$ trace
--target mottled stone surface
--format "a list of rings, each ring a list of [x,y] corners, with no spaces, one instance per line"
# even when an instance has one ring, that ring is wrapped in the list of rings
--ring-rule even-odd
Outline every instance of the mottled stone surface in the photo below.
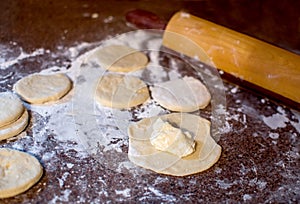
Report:
[[[29,111],[31,118],[26,133],[7,141],[0,141],[0,147],[9,147],[22,150],[34,154],[44,166],[44,176],[36,185],[26,192],[13,198],[0,200],[0,203],[97,203],[136,202],[159,203],[163,202],[178,203],[204,203],[213,202],[234,203],[238,202],[261,203],[298,203],[300,199],[300,164],[299,160],[300,138],[300,112],[281,103],[273,101],[259,94],[224,80],[226,96],[226,127],[219,142],[223,150],[220,160],[210,169],[202,173],[181,178],[161,175],[132,166],[126,160],[127,138],[117,137],[110,143],[119,147],[123,161],[118,170],[105,165],[111,155],[100,154],[96,157],[90,155],[79,147],[81,143],[71,138],[77,135],[68,135],[67,139],[61,139],[60,134],[69,134],[52,129],[53,118],[51,114],[63,113],[68,116],[70,110],[63,105],[53,108],[50,113],[39,114],[43,108],[33,108]],[[60,1],[16,0],[1,0],[0,5],[0,91],[10,91],[14,83],[23,76],[56,66],[60,68],[69,69],[74,58],[69,48],[75,47],[76,57],[86,51],[84,47],[77,47],[84,42],[90,43],[99,42],[107,37],[136,29],[126,24],[124,16],[127,11],[137,8],[150,10],[167,20],[177,10],[184,9],[201,17],[299,53],[300,45],[298,1],[275,2],[271,1],[198,1],[176,1],[163,3],[159,1],[78,1],[64,0]],[[73,123],[71,115],[63,125],[67,126]]]

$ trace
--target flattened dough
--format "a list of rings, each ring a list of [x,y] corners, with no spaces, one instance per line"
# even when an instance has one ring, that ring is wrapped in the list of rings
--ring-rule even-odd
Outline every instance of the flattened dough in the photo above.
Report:
[[[0,148],[0,198],[6,198],[14,196],[26,191],[31,187],[37,182],[38,182],[42,175],[43,171],[42,167],[38,160],[34,157],[26,153],[19,151],[11,149],[5,148]]]
[[[4,93],[0,93],[0,128],[14,122],[21,116],[24,111],[24,107],[22,103],[17,96],[9,92],[2,92]]]
[[[0,141],[17,135],[23,131],[26,127],[28,124],[28,120],[29,116],[27,110],[25,110],[20,118],[14,122],[5,126],[1,127],[0,128]]]
[[[129,145],[128,156],[131,161],[137,165],[154,171],[159,173],[177,176],[184,176],[201,172],[209,168],[217,162],[221,154],[221,148],[213,139],[210,135],[210,122],[207,120],[197,116],[185,113],[173,113],[170,114],[143,119],[136,123],[131,124],[128,129],[129,139]],[[188,156],[181,158],[170,153],[157,150],[150,144],[150,138],[153,131],[153,124],[157,119],[158,117],[183,130],[188,132],[193,136],[196,143],[196,148],[195,152]]]
[[[72,84],[69,78],[64,74],[54,74],[48,75],[35,74],[27,76],[21,79],[14,85],[14,89],[17,94],[20,95],[23,100],[35,104],[39,104],[52,101],[56,101],[68,93],[71,88]]]
[[[129,72],[138,70],[143,68],[147,65],[148,61],[148,60],[147,56],[143,53],[132,48],[126,46],[120,45],[112,45],[100,49],[95,52],[93,56],[94,56],[99,64],[105,69],[116,72]]]
[[[184,77],[181,79],[177,79],[161,83],[158,83],[151,87],[150,88],[153,99],[156,101],[162,106],[167,109],[172,111],[185,112],[192,112],[204,108],[209,104],[211,97],[210,93],[204,85],[198,80],[192,77]]]
[[[142,81],[138,78],[133,76],[114,74],[109,74],[100,78],[96,90],[95,97],[96,101],[100,103],[101,105],[113,108],[124,109],[130,108],[136,106],[145,102],[149,97],[149,93],[147,85]]]

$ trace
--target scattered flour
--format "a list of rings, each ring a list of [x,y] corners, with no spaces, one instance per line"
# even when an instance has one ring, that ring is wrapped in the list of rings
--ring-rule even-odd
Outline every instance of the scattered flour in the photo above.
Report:
[[[293,113],[295,118],[297,121],[298,122],[292,121],[291,122],[292,126],[296,129],[299,134],[300,134],[300,113],[294,110],[292,110],[292,114]]]
[[[66,189],[62,191],[60,196],[56,196],[50,201],[48,202],[51,204],[59,203],[64,202],[65,202],[69,201],[69,197],[72,191],[70,189]]]
[[[172,195],[165,194],[158,190],[152,187],[148,187],[149,190],[156,196],[161,198],[166,201],[170,202],[174,202],[176,201],[176,197],[175,197]]]
[[[271,133],[270,132],[269,137],[273,139],[278,139],[279,138],[279,134],[277,133]]]
[[[66,164],[69,169],[71,169],[74,165],[75,164],[69,163]]]
[[[153,100],[150,100],[144,104],[143,105],[140,109],[138,109],[134,110],[133,114],[135,115],[137,119],[141,119],[143,118],[150,117],[158,115],[166,114],[170,112],[164,109],[160,106]]]
[[[113,16],[109,16],[102,21],[105,23],[111,23],[114,19],[114,17]]]
[[[239,88],[240,87],[236,86],[230,90],[232,92],[230,93],[236,94],[238,92]]]
[[[131,195],[130,196],[131,189],[127,188],[123,190],[115,190],[115,191],[117,195],[121,195],[126,198],[130,197]]]
[[[216,183],[220,188],[224,189],[228,189],[232,187],[232,186],[236,184],[233,182],[231,182],[223,180],[217,180]]]
[[[243,197],[243,201],[248,201],[252,199],[252,196],[248,194],[245,194]]]
[[[97,49],[110,44],[123,44],[147,52],[151,61],[143,72],[130,73],[147,80],[148,84],[181,77],[175,60],[171,60],[172,69],[169,70],[159,64],[160,57],[158,51],[161,45],[161,36],[156,34],[150,35],[141,31],[137,31],[109,39],[103,42],[89,43],[83,43],[67,49],[61,48],[61,54],[72,60],[71,67],[61,66],[53,66],[40,72],[44,74],[60,72],[68,75],[74,83],[74,89],[58,103],[54,104],[36,105],[25,104],[32,114],[30,130],[18,136],[20,142],[14,143],[11,147],[22,150],[26,146],[32,154],[41,155],[41,161],[45,163],[46,172],[54,172],[58,169],[47,163],[56,159],[57,155],[60,151],[76,151],[76,156],[83,159],[89,154],[98,154],[99,148],[106,154],[117,155],[118,163],[104,161],[112,169],[118,173],[129,172],[134,176],[137,172],[135,167],[128,160],[123,148],[127,145],[126,130],[127,125],[134,120],[138,120],[147,117],[169,113],[152,100],[130,111],[126,110],[113,110],[102,107],[93,102],[93,88],[97,82],[98,77],[105,73],[103,69],[90,61],[91,54]],[[295,121],[290,121],[282,107],[278,107],[278,112],[270,116],[260,116],[254,108],[244,105],[242,100],[238,102],[243,106],[236,114],[229,114],[223,102],[213,107],[213,116],[224,121],[221,126],[215,126],[220,134],[229,133],[234,129],[231,122],[233,120],[242,123],[245,127],[249,116],[262,121],[273,130],[286,127],[289,122],[300,134],[300,112],[293,111]],[[38,49],[31,53],[26,53],[21,50],[16,58],[6,61],[0,59],[0,70],[8,69],[13,65],[25,59],[50,53],[48,50]],[[158,197],[167,202],[176,202],[176,197],[162,192],[150,185],[140,201],[144,202],[151,197]],[[64,175],[57,179],[59,187],[64,187],[66,180],[71,177],[74,164],[66,163]],[[68,202],[72,189],[64,189],[60,194],[55,196],[48,203]],[[63,143],[63,150],[57,146],[49,152],[46,145],[50,135],[54,135],[54,139]],[[216,180],[216,186],[227,190],[238,183],[224,180]],[[128,199],[131,195],[131,189],[115,190],[116,194]],[[267,183],[255,180],[252,182],[262,189],[266,187]],[[280,138],[279,133],[268,133],[271,139],[276,140]],[[99,191],[99,195],[108,196],[108,191],[104,188]],[[159,177],[155,180],[155,184],[164,183],[166,179]],[[251,195],[245,194],[242,199],[247,202],[252,199]],[[238,86],[228,90],[233,94],[238,92]],[[109,23],[115,19],[110,16],[103,20]],[[223,86],[215,83],[214,88],[225,90]],[[215,172],[221,175],[222,169],[216,168]],[[100,183],[107,185],[103,179],[99,178]],[[261,103],[266,104],[266,99],[261,99]],[[254,137],[259,137],[259,133],[254,133]],[[146,170],[138,173],[148,174]],[[86,183],[77,183],[86,187]],[[53,56],[60,55],[56,53],[52,53]],[[85,49],[89,51],[82,54]],[[11,77],[8,73],[6,78]],[[80,197],[79,201],[84,199]],[[29,142],[33,141],[33,145]]]
[[[271,116],[265,117],[267,116],[263,116],[263,118],[262,118],[266,125],[268,126],[272,129],[282,128],[286,127],[286,123],[290,121],[289,120],[285,115],[278,113],[276,113]]]
[[[15,64],[27,58],[35,57],[36,56],[45,54],[48,51],[42,48],[36,50],[31,53],[28,53],[24,52],[20,47],[20,52],[19,56],[11,60],[7,61],[2,61],[1,59],[0,64],[0,69],[6,69]]]

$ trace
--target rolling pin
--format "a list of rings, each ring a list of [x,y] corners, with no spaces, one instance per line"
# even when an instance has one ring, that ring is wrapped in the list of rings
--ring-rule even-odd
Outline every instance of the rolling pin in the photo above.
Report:
[[[178,12],[171,18],[166,27],[163,38],[163,45],[168,48],[184,54],[190,57],[195,57],[206,63],[215,67],[229,74],[242,80],[263,88],[287,99],[300,104],[300,56],[296,54],[251,37],[229,29],[200,18],[196,17],[184,12]]]

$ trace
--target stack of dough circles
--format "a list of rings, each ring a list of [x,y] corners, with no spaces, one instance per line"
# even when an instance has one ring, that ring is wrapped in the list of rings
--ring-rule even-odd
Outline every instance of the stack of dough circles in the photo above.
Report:
[[[201,172],[208,169],[217,162],[221,154],[221,148],[213,139],[210,135],[210,122],[207,120],[198,116],[186,113],[174,113],[165,115],[142,119],[141,121],[131,124],[128,129],[129,139],[129,147],[128,154],[129,160],[135,164],[144,168],[149,169],[158,173],[176,176],[185,176]],[[196,143],[195,150],[193,153],[185,157],[181,158],[173,154],[166,152],[157,150],[150,142],[150,138],[153,131],[153,124],[157,119],[159,117],[164,121],[168,122],[176,127],[188,132],[193,136]]]
[[[116,72],[130,72],[142,69],[143,68],[148,64],[148,60],[147,56],[143,53],[134,49],[133,48],[122,45],[111,45],[106,47],[98,49],[93,55],[93,57],[95,57],[97,62],[105,69]]]
[[[9,92],[3,92],[5,93],[0,93],[0,141],[15,136],[21,132],[25,129],[28,123],[28,113],[27,111],[18,97],[13,94]]]
[[[185,77],[178,79],[172,80],[165,82],[154,84],[154,86],[150,88],[152,95],[153,99],[159,104],[163,107],[167,109],[172,111],[185,112],[192,112],[206,107],[209,103],[211,99],[211,96],[207,88],[198,80],[192,77]]]
[[[6,198],[14,196],[24,192],[34,185],[34,184],[38,182],[41,177],[43,173],[43,169],[39,161],[34,157],[29,154],[16,150],[5,148],[0,148],[0,198]]]
[[[141,104],[145,102],[149,97],[149,93],[147,85],[143,81],[136,77],[127,75],[111,74],[103,75],[99,80],[95,93],[95,98],[97,102],[104,106],[112,108],[123,109],[127,109]]]
[[[40,104],[48,102],[55,101],[59,99],[68,93],[72,86],[70,79],[64,74],[59,73],[59,74],[44,75],[40,74],[33,74],[25,77],[19,80],[14,86],[14,91],[25,101],[35,104]]]

